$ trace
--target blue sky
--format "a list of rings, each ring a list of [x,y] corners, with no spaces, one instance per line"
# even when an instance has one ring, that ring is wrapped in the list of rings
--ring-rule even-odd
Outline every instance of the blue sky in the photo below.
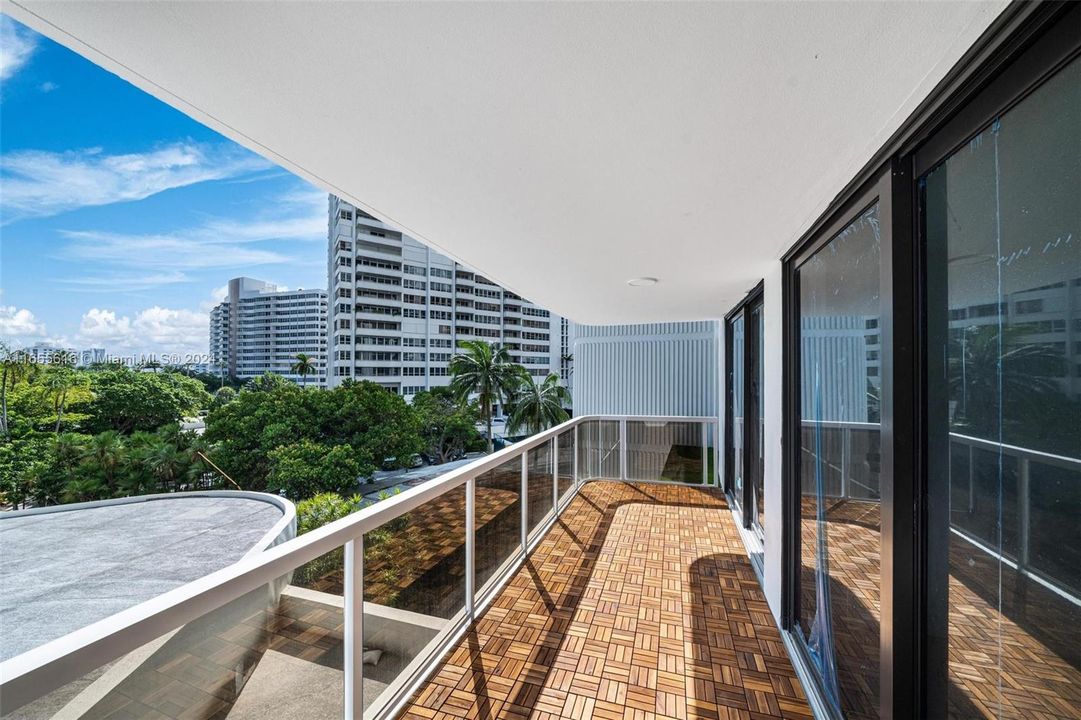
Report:
[[[15,347],[43,340],[77,348],[104,347],[113,354],[206,354],[209,312],[229,279],[244,274],[290,287],[325,287],[326,193],[232,142],[63,47],[0,14],[0,341]]]

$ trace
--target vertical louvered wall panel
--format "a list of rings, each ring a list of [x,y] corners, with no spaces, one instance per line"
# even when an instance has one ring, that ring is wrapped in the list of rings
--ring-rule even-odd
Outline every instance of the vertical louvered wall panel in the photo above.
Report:
[[[579,414],[694,415],[716,417],[718,405],[718,340],[719,324],[716,320],[638,325],[577,326],[574,348],[574,413]]]

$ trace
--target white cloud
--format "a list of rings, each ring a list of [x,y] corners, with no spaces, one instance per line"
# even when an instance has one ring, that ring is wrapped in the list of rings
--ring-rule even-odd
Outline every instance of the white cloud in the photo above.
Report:
[[[155,273],[109,273],[99,276],[90,276],[60,279],[60,282],[70,286],[76,292],[97,292],[101,291],[118,292],[132,292],[158,289],[163,286],[187,282],[191,279],[188,275],[180,271]]]
[[[323,243],[326,239],[326,195],[314,191],[289,195],[267,204],[273,212],[246,219],[211,218],[198,225],[171,233],[129,234],[102,231],[60,230],[60,235],[70,241],[64,248],[61,258],[84,260],[104,265],[110,271],[98,276],[84,276],[67,280],[70,284],[97,287],[150,289],[151,283],[142,281],[160,278],[175,282],[186,281],[185,271],[229,268],[244,271],[256,266],[273,264],[306,265],[323,262],[321,254],[306,252],[308,258],[300,259],[276,251],[254,247],[260,243],[272,241],[314,242]]]
[[[271,240],[289,240],[325,242],[327,235],[327,193],[312,188],[307,190],[286,193],[275,198],[269,205],[275,209],[276,213],[243,220],[227,219],[213,219],[199,227],[188,230],[181,235],[196,240],[243,243]]]
[[[90,345],[125,345],[132,340],[131,320],[126,316],[118,317],[114,311],[91,308],[82,317],[78,334],[79,339]]]
[[[0,306],[0,336],[19,338],[46,335],[44,323],[39,322],[30,310],[13,306]]]
[[[31,57],[36,47],[36,39],[30,31],[5,15],[0,15],[0,82],[10,80]]]
[[[148,355],[203,355],[208,349],[209,317],[206,313],[183,309],[172,309],[154,306],[137,312],[133,318],[108,309],[91,308],[82,317],[76,339],[80,346],[104,347],[113,355],[126,353]]]
[[[186,270],[221,268],[242,268],[260,265],[291,262],[293,258],[277,252],[249,247],[234,243],[203,240],[179,235],[137,235],[92,231],[61,231],[61,235],[72,241],[65,249],[63,257],[100,262],[109,265],[136,268]]]
[[[39,90],[43,93],[49,93],[59,89],[60,86],[56,83],[51,81],[47,81],[39,85]]]
[[[111,155],[98,148],[60,152],[24,150],[7,153],[2,158],[3,173],[0,177],[0,187],[4,200],[4,221],[9,222],[25,217],[54,215],[80,208],[142,199],[163,191],[207,181],[238,177],[270,167],[267,161],[237,146],[230,144],[210,145],[184,142],[140,153]]]
[[[208,313],[213,310],[216,306],[225,301],[228,296],[228,283],[211,290],[209,299],[205,300],[200,303],[200,309]]]

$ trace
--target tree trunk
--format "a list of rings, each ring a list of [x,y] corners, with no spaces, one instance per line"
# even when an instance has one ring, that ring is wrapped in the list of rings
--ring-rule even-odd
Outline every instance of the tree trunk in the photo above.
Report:
[[[2,377],[0,380],[0,434],[8,436],[8,414],[6,401],[8,368],[5,363],[3,370]]]
[[[440,437],[436,447],[436,452],[435,454],[440,464],[447,462],[450,454],[446,439],[446,435],[444,432]]]
[[[66,391],[64,391],[59,398],[57,406],[57,417],[55,430],[55,434],[59,434],[61,426],[63,412],[66,399]]]
[[[490,402],[485,402],[484,407],[487,429],[487,450],[490,455],[494,450],[494,445],[492,433],[492,411]]]

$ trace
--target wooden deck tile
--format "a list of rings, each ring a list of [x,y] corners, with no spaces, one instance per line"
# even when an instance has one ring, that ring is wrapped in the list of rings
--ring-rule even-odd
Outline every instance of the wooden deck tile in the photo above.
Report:
[[[703,487],[607,482],[588,483],[503,590],[402,713],[403,718],[431,718],[442,712],[481,718],[506,716],[506,707],[514,707],[519,717],[584,720],[678,720],[762,717],[809,718],[810,711],[722,494]],[[428,687],[447,675],[460,678],[453,706]],[[509,693],[495,694],[492,689],[495,680],[513,684]],[[484,654],[501,651],[503,660],[493,667]],[[510,640],[494,644],[492,637]]]
[[[971,720],[982,718],[1081,719],[1081,633],[1076,606],[1037,583],[1026,581],[959,536],[951,532],[949,554],[948,714],[952,718]],[[878,718],[879,604],[879,507],[875,503],[831,499],[826,507],[831,594],[842,702],[849,719]],[[815,528],[813,501],[805,501],[803,524],[803,579],[812,582]],[[806,591],[803,604],[814,604],[813,589]]]

